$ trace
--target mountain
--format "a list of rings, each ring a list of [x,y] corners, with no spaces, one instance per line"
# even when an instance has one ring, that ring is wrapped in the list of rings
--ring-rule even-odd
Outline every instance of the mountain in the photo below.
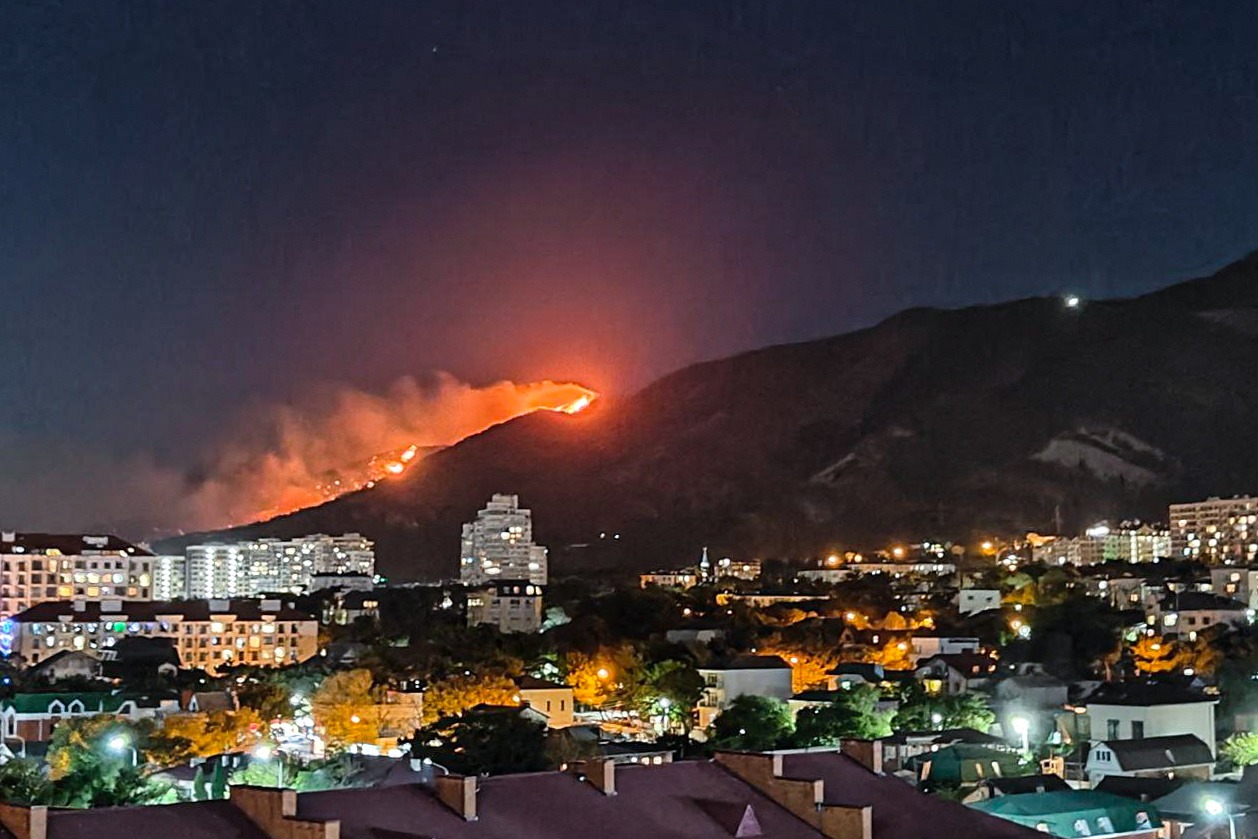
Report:
[[[1163,518],[1168,501],[1258,490],[1258,449],[1253,443],[1258,411],[1258,253],[1214,274],[1134,299],[1085,302],[1073,309],[1054,297],[954,310],[912,309],[870,328],[821,340],[767,348],[682,369],[623,399],[604,398],[577,416],[540,412],[517,418],[435,454],[402,476],[315,508],[215,535],[236,537],[358,530],[378,539],[382,571],[404,579],[452,576],[457,568],[459,528],[495,492],[516,493],[533,510],[538,540],[550,546],[556,572],[674,565],[694,557],[705,543],[721,554],[799,556],[843,546],[881,546],[893,540],[960,539],[987,533],[1072,532],[1101,518]],[[206,537],[168,541],[167,549]]]

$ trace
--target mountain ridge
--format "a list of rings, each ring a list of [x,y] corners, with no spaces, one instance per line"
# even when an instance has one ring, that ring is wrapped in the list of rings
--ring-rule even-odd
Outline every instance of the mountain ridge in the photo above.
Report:
[[[912,307],[864,329],[808,341],[764,347],[683,367],[624,397],[605,397],[577,416],[536,413],[495,426],[427,458],[399,478],[294,514],[216,534],[228,538],[358,530],[378,540],[382,571],[399,577],[438,578],[456,574],[459,527],[495,492],[514,492],[533,510],[538,540],[550,547],[556,572],[677,565],[706,545],[730,555],[804,555],[843,546],[874,547],[892,540],[965,538],[980,533],[1079,528],[1099,518],[1160,517],[1168,500],[1242,491],[1258,483],[1258,457],[1243,445],[1258,413],[1258,399],[1244,385],[1258,358],[1258,262],[1257,251],[1211,275],[1127,299],[1085,301],[1074,310],[1055,297],[1036,297],[956,309]],[[171,550],[207,536],[195,534],[162,544]]]

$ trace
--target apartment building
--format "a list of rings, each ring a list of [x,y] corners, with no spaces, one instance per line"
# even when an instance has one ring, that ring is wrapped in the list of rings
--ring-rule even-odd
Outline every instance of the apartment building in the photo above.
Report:
[[[469,626],[491,625],[506,633],[522,632],[533,633],[540,631],[543,617],[543,588],[526,580],[499,580],[492,584],[470,592],[467,601],[467,622]]]
[[[485,508],[479,511],[473,521],[463,525],[461,539],[460,579],[465,585],[478,586],[498,579],[525,580],[535,585],[544,586],[547,582],[547,548],[533,543],[531,511],[520,507],[518,495],[494,494]]]
[[[1204,501],[1171,505],[1169,511],[1173,552],[1175,556],[1204,561],[1211,564],[1252,564],[1258,556],[1258,498],[1247,496],[1229,498],[1211,498]]]
[[[334,575],[374,576],[374,543],[356,532],[337,536],[317,534],[289,539],[266,538],[232,543],[209,543],[189,546],[186,550],[186,591],[189,598],[247,597],[271,593],[297,593],[313,590],[315,577]]]
[[[151,553],[113,535],[26,533],[7,531],[0,533],[0,615],[12,616],[38,603],[69,599],[92,600],[115,599],[147,600],[152,598],[153,568],[154,558]]]

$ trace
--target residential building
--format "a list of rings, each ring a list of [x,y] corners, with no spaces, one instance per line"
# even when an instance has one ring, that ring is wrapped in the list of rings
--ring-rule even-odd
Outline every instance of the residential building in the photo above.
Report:
[[[566,684],[553,682],[526,675],[515,679],[518,701],[526,704],[546,716],[546,724],[552,728],[566,728],[574,724],[574,695],[573,688]]]
[[[951,695],[965,693],[985,686],[992,678],[996,670],[996,659],[990,655],[974,652],[939,654],[918,660],[915,670],[915,677],[925,685],[929,692]]]
[[[506,633],[535,633],[541,630],[543,614],[543,588],[526,580],[503,579],[469,592],[467,599],[467,621],[469,626],[489,624]]]
[[[1258,557],[1258,497],[1237,497],[1228,498],[1210,498],[1204,501],[1170,505],[1169,512],[1173,554],[1178,557],[1200,560],[1210,564],[1254,564]]]
[[[1211,583],[1211,590],[1217,595],[1241,601],[1250,609],[1258,608],[1258,568],[1246,567],[1223,566],[1210,569]]]
[[[473,521],[463,525],[460,567],[460,579],[465,585],[476,586],[500,579],[524,580],[536,586],[544,586],[547,582],[547,549],[533,542],[531,511],[520,507],[518,495],[494,494],[485,508],[479,511]]]
[[[825,596],[800,594],[747,593],[719,592],[715,597],[717,604],[723,606],[736,602],[742,603],[753,609],[762,609],[781,604],[816,602],[825,600]]]
[[[889,772],[906,770],[911,763],[915,765],[914,758],[957,744],[987,746],[1008,751],[1008,747],[1002,738],[973,729],[962,728],[939,731],[915,732],[900,732],[879,741],[882,765]]]
[[[1089,750],[1085,768],[1089,782],[1094,785],[1109,776],[1210,779],[1215,761],[1212,747],[1195,735],[1183,734],[1133,739],[1106,739],[1093,742]]]
[[[915,559],[888,559],[857,555],[840,563],[836,556],[833,564],[828,558],[819,567],[800,570],[796,575],[801,578],[824,582],[835,583],[861,575],[885,575],[897,578],[916,576],[938,576],[956,574],[955,564],[927,554]]]
[[[669,588],[688,589],[697,584],[698,580],[697,572],[693,569],[684,569],[676,571],[657,571],[639,575],[640,587],[645,589],[650,586]]]
[[[1037,792],[997,796],[968,805],[975,809],[1045,835],[1064,837],[1104,836],[1108,839],[1153,839],[1162,836],[1162,824],[1157,809],[1147,803],[1091,790],[1056,789]]]
[[[96,600],[119,598],[147,600],[152,598],[153,554],[113,535],[26,533],[0,531],[0,615],[11,616],[39,603],[67,599]]]
[[[1150,563],[1174,555],[1170,531],[1164,528],[1137,522],[1124,522],[1112,529],[1108,524],[1101,523],[1088,528],[1083,535],[1071,538],[1061,537],[1048,538],[1032,548],[1032,561],[1052,565],[1065,565],[1088,566],[1107,562]]]
[[[1175,735],[1193,735],[1208,745],[1213,756],[1215,739],[1215,708],[1218,698],[1172,682],[1142,679],[1102,683],[1083,703],[1092,739],[1109,741],[1161,737]]]
[[[28,682],[53,684],[68,680],[93,680],[102,677],[102,660],[97,656],[74,650],[62,650],[26,669],[24,674]]]
[[[724,557],[714,562],[711,574],[716,579],[727,577],[750,581],[757,581],[760,577],[762,568],[760,559],[744,560],[734,560],[728,557]]]
[[[1022,771],[1020,755],[1014,750],[1004,746],[957,743],[923,753],[908,761],[908,767],[914,771],[920,784],[934,785],[942,783],[947,785],[974,784],[988,779],[1017,775]]]
[[[157,555],[152,558],[152,600],[167,601],[187,598],[187,557],[179,555]]]
[[[1002,679],[995,685],[993,694],[996,699],[1012,707],[1031,709],[1060,709],[1068,702],[1068,685],[1058,678],[1047,673],[1037,664],[1025,664],[1020,667],[1015,675]]]
[[[1001,592],[997,589],[979,589],[963,588],[958,592],[957,601],[959,613],[963,616],[968,616],[987,611],[999,609],[1001,605]]]
[[[1254,612],[1243,602],[1207,592],[1187,591],[1168,595],[1159,602],[1156,611],[1163,632],[1174,633],[1189,633],[1220,625],[1244,626],[1252,622]]]
[[[776,698],[785,701],[792,696],[792,667],[777,655],[740,655],[726,661],[698,668],[698,672],[704,681],[704,690],[697,707],[699,728],[704,729],[739,696],[748,695]]]
[[[590,839],[640,839],[646,837],[817,839],[898,839],[930,833],[974,839],[1032,839],[1035,831],[925,794],[836,750],[803,754],[720,753],[711,761],[619,763],[597,758],[573,762],[567,771],[511,774],[478,778],[441,774],[426,783],[384,783],[370,787],[307,792],[245,785],[233,786],[230,799],[179,803],[161,807],[112,807],[81,810],[7,805],[0,809],[0,823],[18,839],[58,839],[65,836],[117,839],[165,835],[196,839],[231,836],[239,839],[371,839],[430,836],[442,839]]]
[[[962,653],[978,653],[980,646],[978,638],[974,637],[948,636],[921,632],[915,632],[911,637],[909,642],[912,648],[911,657],[915,663],[922,659],[940,655],[952,655]]]
[[[35,664],[62,650],[77,650],[101,655],[127,637],[172,637],[183,666],[215,672],[219,667],[240,664],[278,666],[304,661],[317,653],[318,620],[278,600],[195,600],[171,602],[113,600],[101,602],[53,602],[36,605],[13,617],[7,629],[0,623],[0,646],[7,642],[21,662]]]
[[[313,590],[315,576],[333,574],[374,575],[374,550],[372,542],[359,534],[350,533],[337,536],[315,534],[287,540],[268,538],[240,542],[191,545],[186,549],[187,596],[191,598],[253,597],[262,594],[299,593]]]
[[[102,715],[112,715],[132,722],[178,711],[178,699],[142,696],[133,696],[109,692],[88,692],[20,693],[0,699],[0,727],[6,742],[16,740],[26,744],[50,740],[57,723],[67,719],[78,719]]]
[[[368,618],[375,622],[379,615],[379,595],[373,590],[352,590],[337,590],[327,593],[322,602],[323,607],[321,616],[323,624],[350,625],[363,618]]]
[[[356,573],[318,572],[312,575],[309,592],[317,592],[330,589],[336,589],[346,591],[359,591],[368,592],[376,588],[375,575]]]

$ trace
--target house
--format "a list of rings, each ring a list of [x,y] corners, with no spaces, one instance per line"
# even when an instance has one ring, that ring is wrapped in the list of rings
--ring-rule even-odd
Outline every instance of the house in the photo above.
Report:
[[[1220,596],[1237,600],[1244,603],[1250,608],[1258,607],[1258,568],[1231,566],[1210,568],[1211,586],[1212,592]]]
[[[338,588],[327,592],[322,604],[321,622],[325,624],[350,625],[361,619],[376,620],[379,615],[379,596],[373,588],[363,589],[359,588],[343,589]]]
[[[1092,742],[1084,769],[1090,782],[1095,785],[1107,776],[1118,775],[1137,777],[1196,778],[1205,780],[1210,778],[1215,760],[1211,748],[1196,735],[1186,734],[1136,739],[1104,740]]]
[[[969,616],[988,611],[1000,609],[1001,603],[1001,592],[997,589],[983,589],[961,588],[957,596],[957,604],[959,612],[962,616]]]
[[[841,662],[827,673],[827,685],[830,690],[835,690],[859,684],[870,685],[878,685],[887,679],[883,665],[870,663]]]
[[[27,669],[27,676],[33,681],[51,684],[72,679],[92,680],[100,677],[102,672],[101,661],[96,657],[85,652],[73,650],[62,650]]]
[[[0,727],[6,740],[14,739],[26,742],[40,742],[49,740],[56,726],[61,720],[106,715],[136,721],[178,711],[178,700],[174,697],[131,696],[106,692],[88,692],[64,693],[20,693],[0,699]]]
[[[1092,739],[1116,740],[1191,734],[1206,744],[1214,755],[1215,731],[1215,709],[1218,699],[1175,681],[1148,679],[1138,679],[1104,683],[1082,702]]]
[[[1253,613],[1246,603],[1213,593],[1198,591],[1187,591],[1165,597],[1158,604],[1156,613],[1164,633],[1187,633],[1202,630],[1219,624],[1243,626],[1253,622]]]
[[[998,681],[993,690],[993,695],[996,700],[1020,708],[1035,709],[1062,708],[1068,702],[1068,687],[1066,683],[1047,673],[1038,664],[1020,665],[1015,675]]]
[[[102,665],[102,674],[105,678],[128,685],[160,683],[164,680],[172,680],[178,672],[181,663],[174,639],[167,637],[149,637],[136,635],[118,638],[114,645],[98,652]]]
[[[656,571],[639,575],[639,586],[644,589],[652,586],[686,590],[694,586],[700,581],[696,569],[684,569],[675,571]]]
[[[1255,803],[1252,795],[1253,791],[1242,784],[1231,782],[1189,781],[1151,802],[1170,829],[1170,836],[1181,836],[1194,825],[1211,819],[1203,810],[1203,802],[1207,800],[1217,800],[1226,811],[1237,815],[1250,811]],[[1247,831],[1240,835],[1251,836],[1251,832]]]
[[[686,625],[665,631],[665,639],[668,643],[675,644],[706,646],[725,637],[725,629],[715,622],[705,621],[690,621]]]
[[[1019,776],[989,778],[980,783],[972,795],[965,799],[966,804],[999,796],[1062,791],[1072,789],[1061,776],[1054,774],[1034,774]]]
[[[704,690],[697,706],[699,728],[706,729],[721,711],[729,707],[733,700],[742,695],[751,695],[788,700],[792,695],[792,667],[777,655],[741,655],[720,663],[698,668],[698,672],[704,681]]]
[[[906,767],[915,771],[919,784],[973,784],[992,778],[999,778],[1023,774],[1019,755],[1008,748],[984,745],[957,743],[921,754],[911,759]]]
[[[881,765],[889,771],[896,771],[906,768],[912,759],[920,755],[936,751],[944,747],[959,743],[1007,748],[1002,738],[972,729],[952,729],[936,732],[900,732],[879,741],[882,752]]]
[[[1032,829],[1040,833],[1061,837],[1122,837],[1126,839],[1154,839],[1160,835],[1161,821],[1154,807],[1117,796],[1086,790],[1058,790],[996,797],[969,805],[974,809]]]
[[[912,660],[915,662],[939,655],[949,655],[963,653],[979,653],[980,646],[978,638],[941,635],[918,631],[914,633],[909,640],[912,650]]]
[[[574,724],[574,695],[573,688],[565,684],[553,682],[526,675],[515,679],[517,701],[524,703],[546,716],[547,725],[552,728],[565,728]]]
[[[924,684],[929,692],[951,695],[965,693],[984,686],[992,677],[996,669],[996,662],[991,656],[975,652],[950,654],[938,654],[919,661],[914,673],[916,678]]]
[[[535,633],[540,631],[543,617],[543,587],[526,580],[498,580],[486,586],[469,591],[467,598],[467,626],[490,625],[505,633]]]

